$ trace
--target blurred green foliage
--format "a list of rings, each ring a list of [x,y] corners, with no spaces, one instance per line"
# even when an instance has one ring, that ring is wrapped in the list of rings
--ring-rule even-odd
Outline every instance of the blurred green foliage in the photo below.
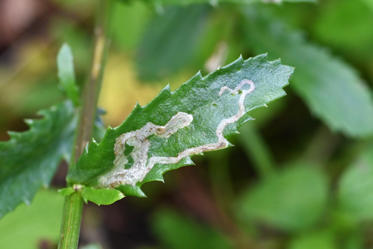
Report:
[[[344,173],[341,178],[339,187],[338,196],[341,208],[345,213],[355,220],[360,221],[368,220],[373,219],[373,195],[371,194],[373,190],[373,183],[372,179],[373,175],[373,147],[369,146],[359,157]]]
[[[184,217],[176,212],[171,210],[159,210],[156,214],[153,221],[153,227],[154,231],[166,248],[173,249],[185,249],[194,248],[207,249],[211,248],[222,249],[228,249],[233,248],[230,242],[224,235],[209,227],[198,223],[187,217]]]
[[[108,72],[124,85],[131,87],[131,91],[122,90],[121,97],[113,100],[107,111],[112,112],[124,101],[127,108],[120,117],[107,119],[106,123],[118,123],[133,107],[131,92],[134,88],[141,95],[155,95],[163,83],[186,80],[198,70],[207,73],[227,63],[242,54],[246,57],[267,51],[272,58],[281,58],[282,62],[297,67],[290,88],[289,96],[265,109],[256,110],[254,116],[257,120],[254,125],[243,127],[239,146],[219,155],[211,154],[208,161],[198,160],[198,164],[211,164],[210,168],[204,167],[196,169],[203,177],[204,187],[196,188],[188,176],[169,182],[161,189],[174,198],[189,194],[176,188],[185,181],[195,204],[190,211],[182,201],[170,202],[167,209],[157,209],[163,200],[156,196],[150,204],[153,215],[141,232],[151,229],[154,239],[143,243],[149,248],[180,249],[235,248],[242,242],[250,248],[277,249],[372,249],[373,209],[373,153],[372,149],[373,117],[372,87],[373,79],[373,0],[326,0],[313,3],[252,4],[256,1],[212,1],[195,1],[203,4],[174,5],[175,1],[131,1],[116,2],[112,15],[112,52],[109,57]],[[92,1],[55,1],[64,14],[52,16],[47,28],[49,40],[44,39],[30,43],[40,44],[29,46],[12,65],[0,68],[1,113],[0,122],[1,131],[11,128],[24,129],[18,125],[19,119],[64,98],[56,87],[57,77],[54,57],[61,44],[67,42],[73,50],[77,85],[83,85],[91,61],[92,45],[91,33],[95,11]],[[54,242],[58,232],[62,198],[49,192],[41,192],[34,200],[32,206],[23,206],[0,221],[0,248],[33,248],[43,237]],[[212,191],[213,204],[207,205],[201,194],[205,188]],[[217,222],[215,215],[220,212],[224,213],[224,222]],[[149,185],[149,190],[160,191],[158,185]],[[110,84],[113,78],[107,78],[103,85]],[[127,75],[134,71],[137,79]],[[113,87],[112,93],[119,90]]]
[[[324,249],[334,249],[338,248],[335,244],[333,235],[327,231],[321,231],[319,232],[314,232],[298,238],[291,242],[289,249],[309,249],[313,248]]]
[[[195,52],[197,45],[200,41],[205,30],[206,22],[210,8],[204,6],[202,7],[193,5],[186,7],[178,7],[168,8],[164,10],[167,14],[159,16],[151,20],[148,24],[138,48],[137,61],[140,78],[147,80],[160,78],[176,72],[188,65]]]
[[[310,165],[306,163],[298,163],[295,165],[286,166],[285,171],[271,175],[256,186],[252,186],[242,194],[242,198],[238,203],[238,217],[245,220],[250,223],[255,222],[257,220],[286,231],[300,231],[314,225],[321,217],[327,204],[328,186],[325,176],[317,169],[315,165]]]
[[[56,245],[59,233],[61,220],[60,217],[62,211],[63,201],[63,196],[52,190],[42,190],[37,194],[32,203],[32,205],[27,205],[23,204],[14,211],[3,218],[0,223],[0,248],[27,249],[39,249],[44,240],[47,243]]]

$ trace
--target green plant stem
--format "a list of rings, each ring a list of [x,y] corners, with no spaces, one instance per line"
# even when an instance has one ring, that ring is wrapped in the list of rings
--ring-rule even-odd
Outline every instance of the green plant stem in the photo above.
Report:
[[[107,47],[107,40],[104,31],[102,27],[97,27],[95,31],[96,38],[94,50],[93,61],[89,81],[85,85],[83,93],[83,106],[81,112],[80,123],[78,129],[78,134],[75,146],[75,158],[78,158],[82,153],[86,145],[90,141],[92,134],[93,126],[96,113],[98,96],[100,90],[103,73],[105,58]]]
[[[240,137],[241,142],[245,150],[247,155],[253,160],[254,165],[262,177],[267,177],[273,173],[274,169],[274,161],[269,150],[266,145],[262,138],[258,133],[255,126],[250,124],[245,124],[240,131],[242,135]]]
[[[85,84],[82,97],[82,107],[80,111],[80,121],[77,130],[77,134],[71,164],[75,164],[83,151],[85,147],[92,137],[93,126],[97,108],[97,103],[102,81],[108,47],[108,40],[105,32],[107,25],[105,18],[108,9],[109,1],[101,0],[98,6],[98,13],[106,13],[98,15],[98,20],[95,31],[95,41],[92,65],[88,82]],[[77,187],[76,192],[64,198],[65,199],[62,224],[58,249],[76,249],[78,246],[83,206],[83,200]]]
[[[74,249],[78,247],[78,244],[80,232],[80,225],[82,216],[83,200],[79,192],[75,192],[65,198],[65,201],[63,211],[63,222],[61,230],[60,238],[60,242],[58,248],[62,248],[66,249],[68,248]]]

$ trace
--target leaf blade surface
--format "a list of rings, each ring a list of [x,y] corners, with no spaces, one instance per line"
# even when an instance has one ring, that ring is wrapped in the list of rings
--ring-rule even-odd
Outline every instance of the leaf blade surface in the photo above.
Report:
[[[162,175],[166,172],[192,163],[190,156],[204,152],[229,147],[229,142],[224,138],[237,132],[238,127],[251,118],[247,115],[249,111],[264,106],[269,102],[285,95],[283,88],[288,84],[288,80],[293,71],[291,67],[282,65],[279,60],[269,62],[264,54],[247,60],[240,58],[234,62],[204,77],[198,73],[173,93],[167,86],[151,103],[144,107],[137,105],[126,121],[116,128],[109,128],[100,143],[91,143],[76,165],[72,167],[68,175],[68,181],[72,184],[81,184],[87,186],[108,188],[112,187],[122,191],[124,195],[144,196],[140,188],[142,184],[152,181],[163,181]]]

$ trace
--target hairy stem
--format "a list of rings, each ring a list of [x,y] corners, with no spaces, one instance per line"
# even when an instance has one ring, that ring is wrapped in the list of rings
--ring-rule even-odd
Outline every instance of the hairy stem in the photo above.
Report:
[[[105,15],[107,14],[109,1],[101,0],[98,7],[98,21],[95,30],[95,40],[92,65],[88,82],[85,84],[82,97],[82,107],[80,111],[80,120],[77,130],[77,134],[72,159],[70,163],[73,164],[77,162],[85,147],[92,137],[93,126],[95,118],[97,106],[97,102],[100,90],[103,73],[105,64],[106,52],[108,48],[108,42],[105,31],[106,31]],[[76,192],[66,197],[65,199],[62,224],[58,249],[76,249],[78,246],[83,205],[83,201],[78,188]]]

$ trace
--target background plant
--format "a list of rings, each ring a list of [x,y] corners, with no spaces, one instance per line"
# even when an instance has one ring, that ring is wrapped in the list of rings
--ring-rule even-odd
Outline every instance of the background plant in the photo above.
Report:
[[[114,125],[121,122],[137,100],[147,103],[166,82],[182,82],[191,77],[196,70],[203,69],[206,73],[237,58],[240,53],[247,57],[267,51],[272,58],[282,58],[283,63],[295,66],[296,70],[292,78],[288,96],[270,105],[270,109],[258,110],[252,114],[257,120],[241,128],[241,136],[233,137],[231,141],[240,145],[223,152],[209,153],[206,158],[195,158],[203,167],[185,169],[169,174],[166,185],[152,184],[145,185],[145,191],[151,198],[144,200],[126,198],[113,206],[98,210],[93,206],[88,206],[87,217],[102,217],[107,230],[128,236],[117,236],[107,231],[99,232],[105,239],[91,240],[92,234],[83,235],[83,241],[100,242],[105,248],[127,246],[138,247],[140,243],[170,248],[369,248],[370,221],[372,217],[370,199],[371,154],[370,137],[373,127],[371,93],[368,87],[372,79],[371,61],[372,57],[371,43],[373,35],[371,29],[372,11],[369,0],[352,2],[346,1],[327,1],[316,4],[253,5],[249,3],[222,3],[215,7],[192,4],[179,7],[170,1],[151,4],[136,2],[115,4],[110,15],[113,43],[107,66],[100,103],[107,111],[106,120]],[[32,66],[23,67],[22,73],[11,77],[5,77],[11,70],[4,72],[4,82],[18,81],[31,82],[26,70],[36,70],[37,74],[32,80],[38,83],[15,90],[15,83],[2,85],[4,107],[11,106],[15,116],[28,115],[40,107],[46,106],[62,96],[55,88],[56,77],[48,62],[36,69],[35,58],[42,60],[42,55],[31,57]],[[74,52],[76,79],[59,76],[67,94],[76,100],[71,82],[84,83],[90,51],[86,49],[89,43],[90,28],[85,28],[91,17],[88,11],[72,23],[66,17],[52,25],[50,35],[52,42],[44,49],[46,61],[50,61],[60,44],[59,39],[69,43]],[[68,155],[63,149],[70,143],[68,126],[57,125],[56,136],[63,136],[60,153]],[[42,154],[32,153],[27,165],[41,167]],[[115,219],[130,222],[124,227],[108,222],[116,209]],[[142,85],[133,75],[131,60],[137,61],[138,78],[147,83]],[[6,224],[7,219],[23,215],[15,213],[5,216],[0,225]],[[70,116],[72,106],[65,105],[63,114]],[[140,225],[138,233],[135,225],[131,225],[132,215]],[[169,207],[155,212],[161,201]],[[74,13],[67,3],[61,10]],[[100,129],[96,128],[96,139],[100,138]],[[54,186],[64,186],[55,179]],[[73,124],[76,120],[63,118],[63,122],[70,120]],[[320,44],[330,47],[328,52]],[[51,139],[54,133],[46,132]],[[83,1],[81,6],[91,6]],[[6,117],[5,124],[13,118]],[[153,79],[164,83],[152,83]],[[180,213],[188,213],[189,219]],[[86,218],[87,222],[96,218]],[[69,76],[72,70],[66,69]],[[123,98],[125,103],[117,102]],[[296,29],[303,29],[303,34]],[[150,234],[150,226],[154,232]]]

